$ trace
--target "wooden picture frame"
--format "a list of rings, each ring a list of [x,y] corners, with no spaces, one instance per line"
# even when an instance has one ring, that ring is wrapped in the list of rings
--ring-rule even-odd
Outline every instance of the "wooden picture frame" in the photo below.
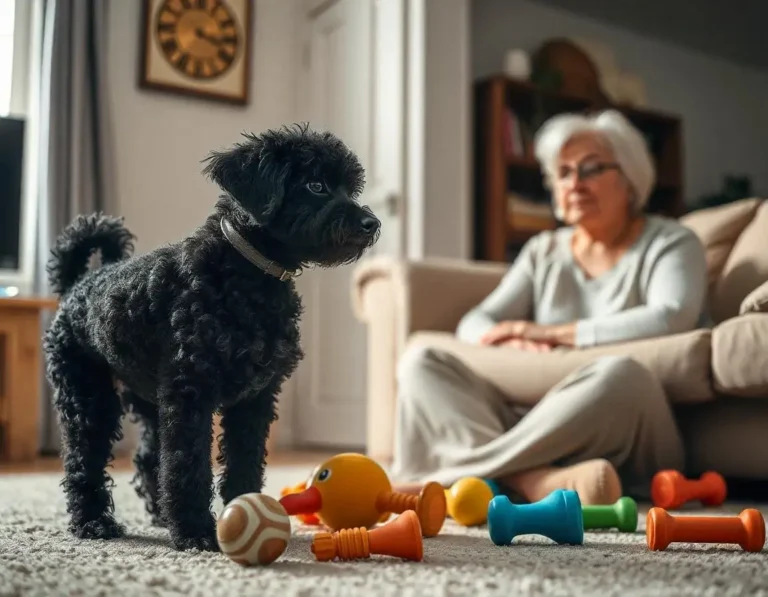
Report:
[[[142,0],[141,35],[139,69],[139,87],[148,90],[155,90],[240,105],[249,104],[251,56],[253,45],[253,0]]]

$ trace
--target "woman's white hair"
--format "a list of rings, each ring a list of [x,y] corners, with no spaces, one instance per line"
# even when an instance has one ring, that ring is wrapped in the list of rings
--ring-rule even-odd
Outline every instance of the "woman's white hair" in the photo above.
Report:
[[[654,162],[645,139],[638,129],[623,115],[615,110],[607,110],[594,115],[585,115],[568,113],[556,115],[544,123],[537,133],[535,139],[535,155],[542,168],[547,188],[553,188],[553,179],[556,175],[559,156],[565,144],[575,136],[583,134],[592,134],[606,142],[611,150],[616,161],[632,187],[631,209],[641,212],[647,203],[656,180]],[[561,213],[556,213],[557,217],[562,218]],[[556,212],[560,211],[555,204]]]

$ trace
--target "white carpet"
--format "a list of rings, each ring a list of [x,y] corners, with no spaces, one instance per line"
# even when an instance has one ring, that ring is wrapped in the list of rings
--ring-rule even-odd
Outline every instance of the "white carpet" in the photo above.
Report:
[[[291,545],[279,560],[266,568],[241,568],[219,553],[184,553],[171,550],[165,531],[149,526],[142,505],[129,484],[130,473],[115,474],[116,517],[127,525],[129,538],[109,542],[76,540],[67,533],[65,509],[57,474],[0,475],[0,597],[149,595],[164,596],[178,595],[211,597],[348,595],[437,596],[467,595],[512,597],[518,595],[650,595],[691,596],[768,595],[768,550],[750,555],[733,546],[671,546],[667,552],[650,552],[645,544],[644,519],[637,534],[587,533],[584,546],[558,546],[543,538],[531,536],[517,538],[513,546],[499,547],[491,543],[485,528],[465,529],[448,521],[439,537],[424,540],[424,562],[412,563],[379,556],[355,563],[316,563],[310,551],[310,531],[297,525]],[[282,487],[305,479],[307,468],[270,468],[266,492],[277,497]],[[743,506],[732,504],[722,512],[737,513]]]

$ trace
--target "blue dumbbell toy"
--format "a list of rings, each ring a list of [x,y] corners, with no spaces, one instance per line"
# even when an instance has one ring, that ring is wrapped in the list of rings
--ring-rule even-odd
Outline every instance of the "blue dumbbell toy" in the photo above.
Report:
[[[529,504],[513,504],[508,497],[501,495],[494,497],[489,504],[487,520],[490,537],[495,545],[509,545],[517,535],[534,534],[545,536],[560,544],[583,544],[584,535],[582,506],[577,493],[571,490],[556,490],[540,501]]]
[[[490,488],[494,496],[500,495],[504,494],[498,482],[492,479],[484,478],[483,480]]]

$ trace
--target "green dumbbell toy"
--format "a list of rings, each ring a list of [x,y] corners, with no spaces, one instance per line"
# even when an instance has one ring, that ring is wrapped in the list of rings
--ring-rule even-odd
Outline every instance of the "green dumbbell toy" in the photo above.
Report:
[[[637,531],[638,515],[637,503],[632,498],[626,497],[622,497],[613,504],[609,505],[586,505],[582,507],[583,522],[585,530],[592,529],[610,529],[615,528],[622,532],[633,532]]]

